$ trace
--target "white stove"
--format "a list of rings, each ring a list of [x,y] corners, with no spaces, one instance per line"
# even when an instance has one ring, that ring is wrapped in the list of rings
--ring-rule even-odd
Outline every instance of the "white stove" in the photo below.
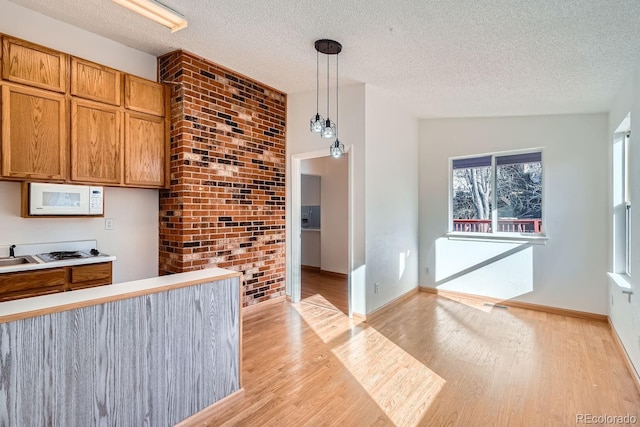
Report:
[[[90,251],[54,251],[47,253],[37,254],[36,257],[45,262],[49,262],[65,260],[78,259],[109,256],[106,254],[101,253],[95,249],[91,249]]]

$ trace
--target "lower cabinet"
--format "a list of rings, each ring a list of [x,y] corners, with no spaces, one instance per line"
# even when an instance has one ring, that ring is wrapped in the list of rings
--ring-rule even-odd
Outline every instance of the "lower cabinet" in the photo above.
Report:
[[[110,284],[112,280],[112,262],[72,266],[0,274],[0,302],[17,299],[86,288]]]
[[[41,270],[34,270],[26,272],[20,272],[0,274],[0,301],[4,301],[28,297],[60,292],[64,291],[66,284],[64,267]]]
[[[109,284],[112,282],[112,262],[105,263],[66,267],[69,269],[68,280],[68,290],[73,290]]]

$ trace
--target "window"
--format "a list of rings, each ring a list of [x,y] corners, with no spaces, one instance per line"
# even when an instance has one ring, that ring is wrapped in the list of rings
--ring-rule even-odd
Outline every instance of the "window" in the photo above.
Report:
[[[631,274],[631,206],[629,186],[629,157],[630,135],[630,131],[625,132],[624,145],[624,151],[623,149],[624,157],[623,165],[624,171],[623,188],[625,203],[624,202],[625,214],[625,227],[624,231],[625,247],[625,252],[624,256],[625,260],[625,273],[630,276]]]
[[[541,234],[543,233],[542,209],[543,200],[542,187],[542,151],[531,151],[533,152],[493,155],[485,155],[480,157],[452,159],[451,196],[451,212],[452,218],[451,231],[455,232]]]
[[[630,123],[630,115],[627,116],[616,130],[613,136],[613,215],[614,237],[613,247],[614,251],[614,272],[621,274],[631,275],[631,206],[629,180]]]

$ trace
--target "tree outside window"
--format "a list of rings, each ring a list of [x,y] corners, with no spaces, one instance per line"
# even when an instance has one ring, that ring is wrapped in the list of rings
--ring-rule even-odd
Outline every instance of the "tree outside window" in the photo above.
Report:
[[[496,232],[542,234],[542,157],[540,151],[530,153],[505,155],[490,155],[479,157],[452,160],[452,195],[451,206],[453,220],[452,231],[488,233]],[[495,206],[497,218],[493,218]]]

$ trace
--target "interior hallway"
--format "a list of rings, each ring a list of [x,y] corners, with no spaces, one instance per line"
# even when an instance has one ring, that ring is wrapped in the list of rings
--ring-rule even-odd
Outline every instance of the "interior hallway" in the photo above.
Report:
[[[381,425],[468,426],[575,425],[577,414],[640,416],[640,396],[627,369],[607,323],[515,308],[502,309],[464,300],[454,300],[426,293],[418,293],[402,303],[381,313],[367,323],[351,320],[342,312],[303,302],[277,304],[244,317],[243,396],[209,414],[203,413],[184,425],[238,425],[253,426],[276,425]]]
[[[301,267],[301,299],[306,302],[332,309],[338,309],[343,313],[348,315],[348,281],[347,277],[342,277],[338,274],[327,273],[315,268]]]

